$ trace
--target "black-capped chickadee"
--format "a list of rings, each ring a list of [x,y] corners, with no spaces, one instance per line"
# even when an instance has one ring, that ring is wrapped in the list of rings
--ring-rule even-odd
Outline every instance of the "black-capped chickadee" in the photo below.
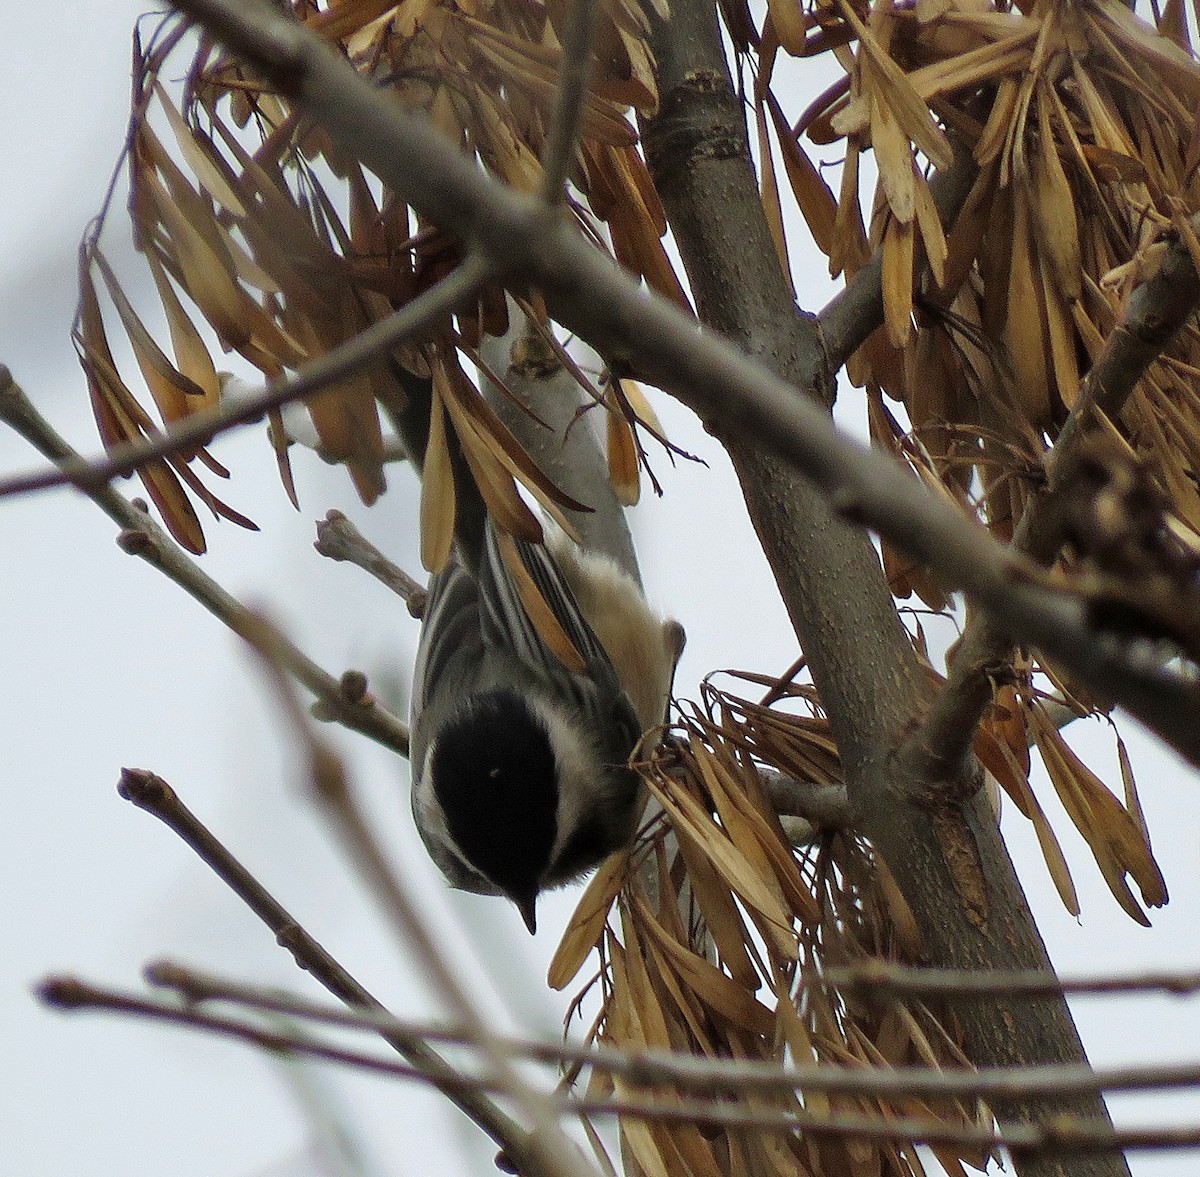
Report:
[[[476,572],[454,557],[431,583],[416,659],[411,715],[412,806],[417,827],[434,862],[452,886],[477,893],[505,895],[517,906],[531,934],[536,930],[535,905],[540,892],[575,880],[631,839],[644,801],[639,781],[626,764],[643,733],[663,723],[674,666],[682,647],[682,628],[653,613],[638,586],[606,557],[582,551],[556,527],[549,532],[545,546],[500,538],[489,520]],[[557,654],[530,618],[501,547],[506,546],[540,594],[577,659]]]

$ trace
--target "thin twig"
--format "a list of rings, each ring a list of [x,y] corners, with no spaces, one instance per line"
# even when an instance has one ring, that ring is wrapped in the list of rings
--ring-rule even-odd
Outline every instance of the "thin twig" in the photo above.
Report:
[[[466,303],[493,274],[486,261],[472,254],[452,273],[388,317],[375,323],[347,342],[300,367],[292,378],[269,382],[261,392],[188,417],[161,434],[112,448],[105,458],[85,459],[76,453],[56,464],[58,469],[0,479],[0,497],[71,484],[87,493],[104,487],[115,478],[130,474],[151,461],[206,445],[218,434],[262,418],[267,412],[310,397],[347,376],[361,372],[402,343],[423,334]]]
[[[1009,1123],[996,1130],[908,1116],[890,1118],[845,1114],[830,1115],[761,1108],[730,1102],[682,1101],[666,1104],[649,1099],[615,1096],[605,1099],[584,1099],[572,1102],[570,1110],[576,1114],[640,1118],[647,1121],[781,1132],[786,1134],[805,1133],[852,1139],[972,1146],[990,1151],[1003,1147],[1015,1154],[1112,1152],[1200,1148],[1200,1126],[1129,1129],[1114,1129],[1099,1121],[1064,1115],[1041,1125]]]
[[[1200,992],[1200,968],[1175,971],[1154,971],[1128,976],[1107,975],[1064,979],[1051,974],[1028,970],[1004,971],[975,971],[914,967],[871,960],[861,965],[830,968],[819,973],[805,973],[800,985],[866,991],[882,996],[916,994],[966,996],[1000,995],[1022,997],[1057,996],[1063,994],[1082,996],[1139,993],[1165,993],[1188,998]]]
[[[558,85],[548,141],[542,163],[541,197],[548,205],[557,206],[562,202],[575,155],[577,143],[583,121],[593,63],[592,49],[599,7],[598,0],[571,0],[567,6],[561,45]]]
[[[881,245],[871,257],[817,315],[827,365],[830,372],[838,372],[855,352],[884,321],[882,281],[883,249]],[[978,174],[978,167],[970,150],[960,147],[956,152],[952,165],[932,177],[930,191],[940,218],[948,231],[968,197]]]
[[[1005,1124],[996,1129],[924,1118],[828,1115],[751,1104],[748,1100],[702,1099],[663,1101],[651,1096],[622,1094],[598,1100],[545,1093],[545,1103],[553,1115],[613,1115],[647,1120],[930,1143],[969,1144],[1029,1151],[1200,1147],[1200,1127],[1118,1130],[1073,1116],[1060,1116],[1045,1124]],[[1162,1089],[1200,1084],[1200,1067],[1132,1068],[1095,1073],[1084,1067],[1044,1066],[980,1073],[947,1073],[915,1068],[892,1070],[869,1068],[800,1068],[793,1072],[730,1061],[707,1061],[691,1056],[642,1057],[630,1061],[634,1074],[628,1086],[678,1081],[743,1094],[792,1094],[796,1089],[880,1099],[1074,1091]],[[294,1030],[285,1031],[144,996],[94,987],[70,977],[51,977],[38,987],[44,1001],[70,1010],[87,1008],[151,1018],[233,1037],[268,1050],[305,1055],[382,1074],[428,1082],[452,1097],[484,1092],[508,1094],[494,1077],[475,1077],[384,1059],[315,1039]],[[605,1051],[597,1063],[617,1062]],[[624,1074],[615,1064],[612,1073]]]
[[[196,562],[151,517],[140,499],[129,500],[102,482],[82,489],[122,530],[118,540],[123,551],[140,557],[184,590],[235,633],[242,634],[251,615],[246,607],[203,571]],[[311,691],[323,708],[321,713],[403,755],[408,755],[408,725],[368,696],[349,697],[343,689],[342,682],[321,668],[291,642],[280,648],[280,658],[289,673]],[[4,366],[0,364],[0,419],[12,427],[49,460],[68,467],[80,457],[40,414]]]
[[[160,999],[93,986],[75,977],[56,975],[43,979],[37,986],[38,995],[46,1004],[65,1010],[95,1010],[148,1018],[237,1039],[274,1053],[295,1054],[336,1062],[363,1070],[426,1082],[448,1095],[485,1091],[489,1085],[475,1077],[416,1062],[403,1062],[371,1055],[307,1037],[296,1028],[283,1029],[255,1024],[185,1005],[171,1004]],[[406,1033],[399,1021],[381,1019],[378,1025],[389,1033]]]
[[[317,522],[317,539],[314,543],[315,551],[330,559],[349,562],[365,570],[403,599],[413,617],[420,618],[423,614],[428,590],[386,557],[362,535],[352,522],[340,511],[330,509],[324,520]]]
[[[325,987],[328,991],[351,1007],[386,1013],[385,1007],[327,952],[185,806],[165,780],[147,771],[124,769],[118,789],[121,796],[160,819],[189,845],[199,856],[273,932],[278,943],[292,954],[298,965]],[[525,1130],[474,1086],[453,1093],[454,1103],[504,1150],[520,1156]],[[415,1068],[442,1084],[449,1093],[458,1073],[420,1038],[389,1029],[380,1035]]]
[[[472,1039],[489,1064],[496,1091],[510,1098],[534,1126],[506,1144],[517,1170],[531,1177],[597,1177],[583,1155],[563,1133],[548,1096],[534,1088],[515,1067],[500,1038],[477,1007],[447,959],[440,942],[425,919],[405,880],[392,869],[353,798],[342,761],[310,725],[277,658],[275,646],[282,636],[261,617],[250,639],[273,683],[297,737],[307,749],[313,795],[333,822],[349,856],[379,900],[385,916],[395,929],[404,948],[414,950],[434,992],[438,993],[458,1020],[471,1031]]]
[[[927,1067],[838,1067],[830,1065],[797,1066],[651,1050],[625,1050],[503,1036],[505,1053],[543,1063],[582,1065],[620,1077],[633,1087],[649,1087],[671,1082],[685,1088],[758,1093],[805,1091],[883,1097],[900,1095],[962,1097],[1090,1091],[1126,1091],[1200,1087],[1200,1063],[1101,1068],[1056,1064],[974,1070],[932,1070]],[[476,1045],[470,1029],[401,1019],[369,1011],[345,1011],[274,990],[268,990],[162,963],[148,967],[145,974],[152,983],[171,987],[190,1002],[217,1001],[342,1027],[375,1031],[390,1030],[429,1041]],[[968,974],[954,973],[958,983]]]
[[[759,767],[759,773],[774,809],[779,815],[801,818],[815,829],[825,830],[846,829],[853,826],[853,814],[844,783],[820,784],[796,779],[774,769]]]
[[[1147,649],[1098,630],[1090,623],[1086,602],[1056,586],[900,468],[895,461],[837,432],[824,410],[726,342],[704,331],[661,297],[647,291],[539,202],[491,179],[426,123],[407,115],[309,29],[229,0],[178,0],[177,7],[202,21],[209,32],[259,71],[416,210],[483,251],[507,281],[536,283],[554,317],[609,357],[669,391],[709,421],[720,421],[792,462],[824,490],[841,513],[875,529],[908,556],[935,569],[947,587],[963,589],[1017,638],[1035,645],[1085,682],[1113,697],[1191,761],[1200,765],[1200,727],[1194,721],[1200,690]]]

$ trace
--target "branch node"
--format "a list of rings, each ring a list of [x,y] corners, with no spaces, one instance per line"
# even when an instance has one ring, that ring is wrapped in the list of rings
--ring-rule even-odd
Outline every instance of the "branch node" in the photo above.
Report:
[[[142,974],[147,983],[155,987],[169,989],[179,994],[190,1003],[196,1003],[204,999],[207,995],[199,985],[195,983],[192,972],[180,965],[166,959],[150,962],[143,967]]]
[[[73,1010],[93,1005],[93,990],[76,978],[68,976],[51,976],[45,978],[35,986],[35,993],[39,1000],[45,1004],[61,1010]],[[4,373],[0,371],[0,384]]]
[[[158,553],[152,536],[147,532],[139,528],[127,528],[119,531],[116,537],[116,542],[121,551],[128,555],[136,556],[145,559],[150,559]]]
[[[177,796],[169,784],[156,774],[148,770],[122,768],[117,791],[122,798],[131,802],[139,808],[156,815],[161,816],[177,804]]]
[[[339,684],[342,697],[346,702],[356,705],[368,705],[374,701],[373,697],[370,693],[367,675],[360,670],[350,669],[342,674]]]
[[[275,940],[277,944],[291,954],[296,964],[305,971],[309,971],[308,956],[312,948],[311,938],[296,921],[289,921],[282,924],[275,932]]]

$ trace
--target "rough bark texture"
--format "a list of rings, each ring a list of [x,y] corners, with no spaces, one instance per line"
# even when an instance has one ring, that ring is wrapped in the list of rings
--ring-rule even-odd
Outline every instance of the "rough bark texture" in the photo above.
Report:
[[[928,765],[898,760],[895,753],[924,712],[931,692],[894,608],[875,550],[864,532],[838,518],[815,486],[724,430],[718,434],[734,462],[750,512],[838,739],[857,826],[883,855],[913,909],[925,939],[929,963],[954,968],[1051,968],[1048,957],[987,804],[977,794],[973,766],[963,766],[961,779],[928,780]],[[723,61],[713,8],[707,0],[676,0],[670,23],[656,37],[662,109],[644,129],[646,154],[672,224],[703,323],[727,336],[796,385],[828,403],[831,386],[815,321],[797,311],[780,272],[753,176],[743,115]],[[969,1001],[957,1007],[968,1054],[978,1066],[1087,1061],[1067,1007],[1061,999],[1015,1006],[1011,1002]],[[1121,1156],[1017,1157],[1021,1177],[1118,1177],[1129,1172]],[[1085,1097],[1067,1100],[994,1101],[1001,1121],[1035,1120],[1062,1113],[1108,1119],[1102,1100]]]

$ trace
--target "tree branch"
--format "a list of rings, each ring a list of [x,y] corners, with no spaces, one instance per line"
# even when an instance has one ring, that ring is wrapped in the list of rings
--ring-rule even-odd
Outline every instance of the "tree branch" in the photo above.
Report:
[[[978,1095],[986,1097],[997,1091],[1096,1090],[1154,1090],[1196,1085],[1200,1071],[1195,1065],[1118,1069],[1096,1074],[1085,1068],[1043,1067],[987,1074],[932,1072],[922,1069],[803,1068],[801,1073],[760,1074],[753,1064],[664,1055],[658,1058],[637,1058],[628,1069],[610,1059],[612,1073],[627,1075],[631,1086],[674,1081],[709,1089],[736,1090],[743,1098],[732,1104],[728,1099],[659,1100],[653,1096],[621,1095],[599,1099],[546,1095],[555,1115],[607,1115],[654,1121],[831,1135],[848,1138],[1005,1147],[1015,1152],[1099,1152],[1122,1149],[1200,1147],[1200,1127],[1116,1131],[1104,1124],[1066,1115],[1047,1125],[1001,1125],[998,1129],[904,1116],[833,1115],[758,1106],[744,1098],[751,1093],[801,1090],[852,1095],[873,1099]],[[66,1010],[91,1009],[149,1018],[235,1038],[265,1050],[303,1055],[376,1073],[427,1082],[450,1097],[503,1091],[493,1078],[438,1073],[436,1068],[400,1063],[321,1041],[295,1031],[283,1031],[157,999],[95,987],[71,977],[48,977],[38,986],[42,1001]]]
[[[795,779],[772,769],[762,768],[760,774],[773,807],[781,817],[801,818],[816,830],[848,829],[853,826],[853,813],[845,786],[841,784],[821,784]]]
[[[1015,530],[1011,548],[1048,567],[1057,556],[1062,537],[1051,523],[1056,498],[1055,471],[1063,468],[1103,418],[1116,419],[1146,371],[1193,316],[1200,301],[1200,281],[1191,252],[1181,234],[1170,245],[1160,268],[1131,292],[1120,322],[1112,329],[1081,390],[1081,394],[1045,460],[1048,483],[1032,496]],[[1005,674],[1012,660],[1013,636],[989,613],[976,613],[970,618],[943,685],[920,730],[913,733],[909,752],[940,764],[951,764],[968,754],[979,722],[992,699],[994,679]],[[1191,233],[1200,232],[1200,213],[1187,223]]]
[[[122,797],[155,816],[181,837],[199,856],[274,933],[279,944],[289,950],[299,966],[347,1005],[386,1014],[386,1008],[311,937],[262,885],[186,807],[168,783],[156,775],[143,770],[124,769],[117,789]],[[499,1145],[523,1173],[541,1174],[529,1133],[474,1086],[460,1087],[458,1073],[420,1038],[400,1029],[381,1031],[381,1037],[432,1082],[441,1084],[458,1107]]]
[[[716,1058],[653,1049],[623,1050],[504,1035],[497,1040],[507,1055],[547,1064],[584,1066],[623,1078],[633,1087],[652,1087],[670,1082],[688,1090],[755,1093],[815,1092],[885,1098],[912,1095],[931,1097],[990,1097],[998,1092],[1113,1091],[1165,1090],[1200,1086],[1200,1062],[1101,1068],[1055,1065],[1014,1068],[934,1071],[927,1067],[804,1065],[774,1064],[742,1059]],[[435,1042],[478,1045],[470,1028],[401,1019],[372,1011],[346,1010],[161,962],[146,969],[147,980],[174,989],[190,1003],[217,1001],[321,1024],[372,1032],[393,1031]],[[914,987],[923,992],[962,992],[964,980],[969,991],[1040,996],[1062,993],[1058,987],[1012,988],[1012,984],[1027,985],[1033,977],[974,975],[991,985],[972,986],[972,976],[936,970],[892,970],[870,967],[830,971],[882,980],[885,971],[914,975]],[[1038,977],[1054,987],[1055,977]],[[916,978],[920,973],[935,974],[934,978]]]
[[[573,163],[587,100],[593,59],[592,48],[599,9],[598,0],[573,0],[566,8],[564,28],[561,45],[562,51],[549,139],[542,162],[543,172],[541,187],[542,198],[552,207],[564,199],[564,191]]]
[[[349,562],[363,569],[403,599],[412,617],[422,617],[428,590],[391,561],[362,535],[350,520],[340,511],[330,510],[324,519],[317,522],[317,538],[313,546],[318,553],[333,560]]]
[[[247,10],[228,0],[180,0],[178,8],[196,17],[286,94],[423,215],[477,246],[509,282],[537,284],[556,319],[591,342],[614,364],[625,365],[676,395],[714,428],[730,431],[785,458],[821,487],[838,512],[876,529],[903,552],[935,569],[948,587],[961,588],[999,619],[1004,628],[1044,650],[1086,682],[1100,685],[1195,764],[1200,762],[1200,728],[1189,719],[1200,691],[1144,654],[1092,629],[1083,602],[1030,574],[1026,566],[886,457],[837,433],[825,413],[759,364],[696,325],[664,299],[644,290],[578,234],[566,219],[547,212],[543,205],[490,179],[423,120],[409,115],[359,75],[312,31],[259,9]]]
[[[876,555],[862,533],[846,526],[835,512],[875,527],[910,555],[920,536],[900,533],[911,523],[931,539],[930,516],[913,501],[867,505],[849,471],[816,473],[819,493],[762,450],[772,442],[743,417],[712,422],[730,454],[837,742],[856,829],[867,836],[888,866],[915,915],[931,962],[965,968],[1023,967],[1051,971],[1048,958],[985,799],[975,796],[975,773],[964,764],[955,777],[934,782],[893,758],[903,734],[918,723],[930,689],[895,608]],[[814,399],[803,404],[808,428],[829,430],[829,419],[815,401],[829,402],[828,375],[820,334],[796,310],[778,270],[751,165],[742,109],[728,77],[713,7],[707,0],[678,0],[653,40],[663,104],[643,143],[685,264],[702,321],[746,348]],[[1000,1002],[949,1003],[965,1032],[965,1049],[976,1066],[1087,1062],[1068,1009],[1063,999],[1039,1004],[1018,1022],[1008,1017]],[[994,1106],[1001,1120],[1029,1122],[1069,1113],[1104,1125],[1107,1115],[1102,1099],[1080,1095],[1062,1098],[999,1096]],[[862,308],[874,298],[869,269],[855,300],[832,317],[840,358],[867,331]],[[1073,1162],[1072,1173],[1127,1174],[1122,1157]],[[1022,1177],[1063,1173],[1057,1162],[1026,1157]],[[859,453],[854,466],[863,475],[879,456]],[[790,406],[794,421],[802,415],[798,397]]]
[[[82,489],[122,530],[117,540],[123,551],[138,556],[183,589],[236,634],[243,637],[251,617],[247,608],[199,568],[198,564],[151,518],[141,500],[128,500],[102,481]],[[290,642],[283,641],[279,656],[287,671],[315,695],[324,716],[334,719],[404,756],[408,753],[408,726],[364,692],[347,693],[341,681],[327,673]],[[80,466],[79,456],[39,413],[5,367],[0,364],[0,420],[4,420],[49,460],[68,468]]]
[[[818,986],[869,991],[885,996],[889,994],[966,995],[993,994],[1022,997],[1055,996],[1062,994],[1099,995],[1138,993],[1163,993],[1184,997],[1200,993],[1200,968],[1129,975],[1108,975],[1062,979],[1050,973],[1031,970],[982,972],[911,967],[875,960],[859,966],[836,967],[801,978],[801,987]]]

